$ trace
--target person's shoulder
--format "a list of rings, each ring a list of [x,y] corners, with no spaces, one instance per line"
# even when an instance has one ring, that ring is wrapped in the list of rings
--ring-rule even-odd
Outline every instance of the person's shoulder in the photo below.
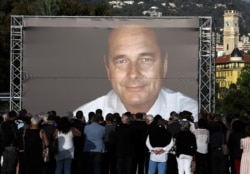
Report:
[[[189,139],[191,137],[195,137],[195,134],[190,131],[181,131],[181,135],[186,138]]]
[[[96,122],[92,122],[92,123],[86,125],[86,126],[91,127],[98,128],[105,129],[105,126],[102,125]]]
[[[80,106],[76,109],[73,111],[74,115],[75,115],[77,111],[81,110],[83,111],[85,115],[89,113],[90,112],[95,112],[95,110],[99,108],[103,108],[105,104],[106,104],[109,99],[115,96],[115,94],[113,90],[112,90],[107,93],[107,94],[97,98],[91,101]]]
[[[198,110],[197,111],[198,105],[198,101],[180,92],[176,92],[170,89],[166,88],[162,88],[160,92],[161,97],[165,99],[163,100],[166,100],[166,103],[175,103],[177,111],[181,111],[185,110],[192,111],[193,114],[197,114]],[[195,108],[197,109],[194,109]]]
[[[180,129],[181,128],[181,124],[177,121],[175,121],[175,122],[168,125],[167,128],[172,129],[177,128],[175,129]]]
[[[162,89],[161,87],[160,94],[161,95],[167,95],[165,94],[170,95],[174,95],[176,92],[168,88],[164,87]]]
[[[174,91],[170,89],[164,87],[164,88],[161,89],[160,94],[160,95],[164,95],[168,97],[174,98],[180,100],[188,100],[196,103],[198,102],[194,99],[190,97],[185,94],[182,93],[178,91]]]
[[[95,132],[102,133],[100,132],[105,133],[105,127],[104,126],[99,124],[99,123],[94,122],[90,124],[89,125],[89,129],[93,131],[94,130]]]
[[[107,96],[105,95],[100,97],[99,97],[93,100],[82,105],[77,109],[75,110],[81,110],[81,108],[87,108],[94,105],[98,104],[98,105],[102,104],[102,103],[105,99]]]

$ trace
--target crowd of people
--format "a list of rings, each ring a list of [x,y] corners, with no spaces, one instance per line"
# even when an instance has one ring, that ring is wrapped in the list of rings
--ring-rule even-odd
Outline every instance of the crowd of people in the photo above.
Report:
[[[24,108],[18,113],[11,111],[0,116],[1,122],[0,137],[1,135],[1,174],[8,174],[115,174],[192,174],[250,174],[250,123],[248,117],[241,117],[236,115],[224,117],[213,113],[200,113],[198,122],[194,122],[191,111],[184,111],[177,113],[174,111],[170,113],[169,120],[165,120],[161,115],[148,115],[145,113],[134,113],[126,112],[121,115],[117,113],[110,113],[104,116],[101,109],[90,112],[86,117],[81,110],[67,116],[58,116],[56,111],[50,111],[46,113],[40,113],[34,116],[30,114]]]

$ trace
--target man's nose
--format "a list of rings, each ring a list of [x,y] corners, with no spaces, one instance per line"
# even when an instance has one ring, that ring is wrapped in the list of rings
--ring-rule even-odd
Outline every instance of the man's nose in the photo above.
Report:
[[[138,78],[138,77],[141,73],[140,67],[139,66],[137,62],[132,63],[130,64],[128,73],[130,78]]]

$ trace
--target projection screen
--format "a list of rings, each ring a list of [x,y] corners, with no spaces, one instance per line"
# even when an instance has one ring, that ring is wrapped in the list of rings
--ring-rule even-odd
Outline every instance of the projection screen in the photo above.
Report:
[[[108,36],[112,29],[125,24],[141,24],[153,29],[159,35],[161,46],[166,48],[168,55],[168,69],[167,76],[164,80],[164,86],[175,91],[179,91],[197,100],[198,96],[198,64],[199,30],[199,17],[163,17],[159,18],[145,17],[41,17],[27,16],[23,18],[23,72],[24,76],[23,83],[23,107],[33,114],[55,110],[60,116],[64,116],[73,111],[81,105],[105,94],[112,88],[106,74],[103,57],[106,51]]]

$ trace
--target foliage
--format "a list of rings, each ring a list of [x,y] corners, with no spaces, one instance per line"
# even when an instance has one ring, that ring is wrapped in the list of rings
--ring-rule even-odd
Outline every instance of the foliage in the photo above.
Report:
[[[109,8],[107,4],[105,4],[99,3],[95,5],[92,10],[90,14],[92,16],[110,16],[111,14],[109,10]]]
[[[247,95],[250,95],[250,66],[248,66],[250,65],[246,66],[243,68],[239,77],[237,80],[237,84],[241,90],[243,92]]]
[[[236,84],[231,84],[229,88],[230,89],[223,88],[219,89],[220,94],[220,99],[217,100],[218,104],[217,107],[220,113],[221,112],[222,112],[226,114],[231,114],[250,115],[250,99],[249,101],[250,95],[250,66],[246,66],[242,71],[238,79]]]
[[[10,84],[9,73],[10,73],[9,70],[10,69],[9,66],[10,66],[9,61],[6,61],[5,58],[6,57],[8,56],[3,54],[5,53],[2,53],[1,52],[0,57],[0,66],[1,64],[0,72],[1,76],[0,81],[0,92],[5,92],[9,91],[9,82]],[[2,56],[1,54],[2,54],[4,55]]]
[[[61,0],[58,4],[59,12],[61,15],[70,16],[74,16],[79,15],[79,4],[74,0]]]
[[[12,9],[11,2],[10,0],[1,0],[0,7],[0,67],[1,65],[0,72],[0,92],[5,92],[9,90],[9,60],[8,58],[9,54],[10,36],[9,38],[10,28],[10,19],[8,15],[6,14],[10,13],[11,9]]]

